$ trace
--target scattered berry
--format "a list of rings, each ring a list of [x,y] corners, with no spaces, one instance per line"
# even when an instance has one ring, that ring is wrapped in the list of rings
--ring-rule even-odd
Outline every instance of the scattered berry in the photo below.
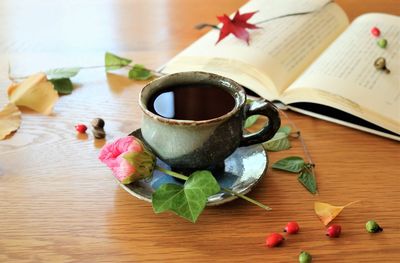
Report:
[[[377,41],[377,45],[382,48],[386,48],[386,47],[388,43],[386,39],[382,38]]]
[[[93,127],[93,128],[97,129],[101,129],[104,128],[105,124],[104,120],[100,118],[96,118],[92,120],[91,123]]]
[[[383,227],[382,229],[374,220],[371,220],[366,223],[366,230],[371,233],[375,233],[383,231]]]
[[[101,139],[105,138],[106,135],[104,129],[100,128],[101,129],[92,129],[93,136],[97,139]]]
[[[311,254],[307,253],[309,252],[303,251],[299,254],[299,262],[302,263],[308,263],[312,262],[312,258]]]
[[[377,70],[381,70],[385,72],[387,74],[391,73],[390,72],[390,71],[386,66],[386,59],[382,57],[379,57],[375,60],[374,65]]]
[[[287,232],[289,234],[297,234],[299,230],[299,226],[297,222],[289,222],[284,229],[284,232]]]
[[[339,237],[341,233],[341,226],[336,224],[334,224],[329,227],[328,228],[326,232],[326,235],[332,238],[335,237]]]
[[[377,27],[373,27],[371,30],[371,34],[375,37],[379,37],[380,35],[380,31]]]
[[[87,126],[83,124],[78,124],[74,126],[76,127],[75,128],[77,132],[81,133],[85,133],[87,129]]]
[[[105,138],[106,135],[104,129],[105,123],[103,119],[99,118],[96,118],[91,121],[92,128],[92,132],[95,138],[97,139],[101,139]]]
[[[277,233],[271,233],[266,239],[266,245],[271,248],[274,247],[278,246],[282,243],[284,239],[282,235]]]

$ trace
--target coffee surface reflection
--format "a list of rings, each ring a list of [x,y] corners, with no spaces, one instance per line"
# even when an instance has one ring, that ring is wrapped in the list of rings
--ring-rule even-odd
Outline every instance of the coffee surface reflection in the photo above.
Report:
[[[195,121],[212,119],[224,115],[232,110],[235,105],[235,101],[232,95],[227,91],[220,87],[216,87],[211,85],[199,84],[193,84],[189,85],[184,85],[169,87],[152,95],[148,101],[147,108],[154,113],[165,118],[184,120],[195,120]]]

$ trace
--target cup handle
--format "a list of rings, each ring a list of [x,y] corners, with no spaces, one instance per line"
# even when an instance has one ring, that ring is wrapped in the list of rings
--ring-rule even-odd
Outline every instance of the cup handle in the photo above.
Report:
[[[246,105],[245,114],[245,120],[250,116],[259,114],[268,117],[268,124],[259,131],[258,132],[246,135],[243,135],[239,146],[247,146],[255,144],[262,143],[272,138],[280,127],[281,122],[278,111],[274,105],[270,102],[266,100],[262,99],[263,100],[258,100]]]

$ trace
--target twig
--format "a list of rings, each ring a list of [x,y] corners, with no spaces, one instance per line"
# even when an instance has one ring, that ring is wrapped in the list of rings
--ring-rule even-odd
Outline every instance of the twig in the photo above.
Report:
[[[322,8],[331,3],[335,1],[332,0],[330,1],[318,8],[313,10],[300,12],[292,13],[287,14],[275,17],[274,17],[264,20],[255,23],[253,24],[257,25],[274,20],[286,17],[302,15],[313,13],[321,10]],[[217,25],[206,23],[202,23],[195,25],[194,29],[201,30],[207,27],[210,27],[217,30],[221,30],[220,29]]]
[[[133,66],[131,65],[124,65],[118,64],[114,64],[112,65],[98,65],[92,66],[72,67],[67,67],[64,69],[73,68],[79,68],[79,70],[86,69],[93,69],[100,68],[111,67],[118,66],[116,67],[124,68],[133,69]],[[17,82],[25,79],[29,77],[30,76],[12,76],[11,73],[11,67],[9,62],[8,65],[8,79],[13,82]],[[164,73],[159,72],[152,69],[144,68],[151,72],[153,76],[158,77],[165,75]]]
[[[222,190],[236,196],[241,198],[245,200],[262,208],[266,210],[272,210],[271,208],[259,202],[244,195],[230,190],[231,189],[223,188],[222,189]]]
[[[214,29],[220,30],[220,29],[217,25],[205,23],[201,23],[194,26],[194,28],[198,30],[201,30],[207,27],[210,27]]]
[[[286,118],[291,126],[296,130],[295,134],[297,134],[297,139],[298,137],[302,145],[303,151],[305,155],[308,160],[308,163],[311,164],[307,167],[313,176],[315,180],[315,182],[317,182],[316,173],[314,167],[315,169],[315,164],[312,159],[311,156],[311,155],[305,142],[302,136],[300,131],[295,124],[288,116],[283,110],[279,110],[282,115]]]
[[[279,110],[282,115],[287,119],[291,126],[295,129],[295,133],[299,139],[302,145],[303,149],[304,152],[307,158],[309,163],[315,166],[315,165],[312,159],[305,142],[302,136],[300,131],[295,124],[288,116],[284,111],[280,110]]]
[[[275,17],[260,21],[255,23],[256,25],[271,21],[277,19],[291,16],[295,16],[308,14],[313,13],[319,11],[324,7],[329,4],[333,2],[333,1],[334,0],[330,1],[318,8],[313,10],[300,12],[287,14]]]

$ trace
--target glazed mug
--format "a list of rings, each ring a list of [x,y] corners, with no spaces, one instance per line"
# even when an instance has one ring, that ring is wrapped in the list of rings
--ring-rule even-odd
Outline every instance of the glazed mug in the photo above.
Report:
[[[214,74],[196,71],[175,73],[161,77],[147,84],[140,93],[139,104],[143,114],[141,125],[141,131],[144,141],[159,158],[174,168],[181,169],[204,169],[221,163],[239,147],[262,143],[272,138],[280,126],[280,119],[278,111],[271,102],[264,100],[258,100],[251,103],[246,103],[246,95],[244,89],[237,83],[230,79]],[[165,118],[150,111],[147,106],[152,95],[166,89],[176,86],[188,86],[192,84],[210,85],[227,91],[234,98],[234,106],[228,113],[212,119],[195,121]],[[245,119],[252,115],[262,115],[268,117],[268,124],[256,133],[244,135],[243,130]]]

